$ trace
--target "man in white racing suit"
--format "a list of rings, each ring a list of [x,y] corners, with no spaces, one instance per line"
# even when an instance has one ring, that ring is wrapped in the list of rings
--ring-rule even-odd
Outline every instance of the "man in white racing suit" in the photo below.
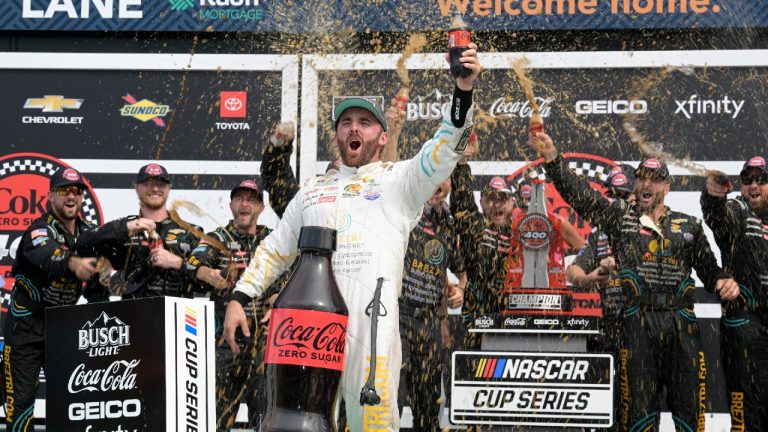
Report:
[[[349,311],[345,365],[341,386],[349,429],[354,432],[372,430],[399,431],[397,398],[401,359],[398,312],[404,258],[410,232],[420,217],[425,203],[440,184],[449,177],[465,148],[472,130],[471,123],[472,87],[481,69],[477,58],[476,45],[470,44],[460,60],[471,73],[467,78],[457,78],[453,99],[438,130],[413,159],[392,163],[379,161],[380,151],[387,142],[386,123],[382,114],[370,101],[362,98],[345,99],[335,107],[336,139],[343,163],[339,170],[331,169],[324,175],[307,180],[288,206],[276,230],[261,243],[231,296],[225,317],[224,334],[234,351],[238,350],[234,337],[235,327],[240,327],[245,335],[250,336],[242,305],[261,294],[296,258],[300,227],[311,225],[334,228],[338,231],[337,250],[333,258],[334,273]],[[361,406],[360,394],[368,376],[371,347],[371,313],[377,278],[384,277],[381,294],[376,345],[376,391],[382,399],[379,405]]]

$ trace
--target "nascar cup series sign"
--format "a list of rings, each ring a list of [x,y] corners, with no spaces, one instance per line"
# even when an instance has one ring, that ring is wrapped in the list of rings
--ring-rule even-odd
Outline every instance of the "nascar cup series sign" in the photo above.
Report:
[[[451,422],[455,424],[480,424],[561,427],[609,427],[613,424],[612,410],[613,357],[607,354],[553,354],[497,352],[455,352],[453,356]]]
[[[214,382],[213,368],[212,307],[207,302],[167,298],[146,299],[54,308],[46,310],[47,389],[46,400],[46,425],[49,430],[64,431],[106,432],[205,431],[213,430],[215,416],[213,400]]]

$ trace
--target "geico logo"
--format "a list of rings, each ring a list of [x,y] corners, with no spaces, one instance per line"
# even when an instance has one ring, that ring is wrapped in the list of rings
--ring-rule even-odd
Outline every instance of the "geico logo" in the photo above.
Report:
[[[69,420],[78,421],[85,420],[113,419],[138,417],[141,412],[141,402],[137,399],[131,399],[123,401],[118,400],[78,403],[71,403],[68,408],[68,414]]]
[[[229,6],[233,7],[246,6],[259,6],[259,0],[200,0],[200,6]]]
[[[643,114],[648,112],[648,106],[646,100],[634,100],[630,101],[624,100],[581,100],[576,102],[575,109],[578,114]]]
[[[46,197],[45,193],[38,197],[38,191],[34,189],[29,190],[26,196],[17,195],[11,197],[12,190],[8,188],[0,188],[0,214],[6,214],[10,213],[15,214],[44,214],[45,210],[43,203]]]
[[[108,19],[113,18],[114,12],[114,8],[113,4],[117,4],[118,18],[125,19],[139,19],[143,18],[143,13],[141,9],[142,4],[142,0],[121,0],[105,2],[90,1],[82,0],[80,7],[76,7],[73,0],[48,0],[48,5],[44,11],[41,9],[32,9],[32,0],[23,0],[22,5],[22,18],[51,18],[56,14],[65,13],[68,17],[73,19],[82,18],[89,18],[92,13],[91,6],[93,5],[96,13],[103,18]],[[37,6],[41,2],[35,2]]]
[[[535,319],[534,322],[535,325],[557,325],[559,324],[559,320],[557,319]]]

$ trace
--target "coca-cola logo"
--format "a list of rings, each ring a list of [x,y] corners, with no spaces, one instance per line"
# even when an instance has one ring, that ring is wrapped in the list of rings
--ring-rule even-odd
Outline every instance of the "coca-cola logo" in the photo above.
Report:
[[[346,340],[346,327],[338,323],[332,322],[322,326],[294,325],[294,317],[287,317],[277,324],[277,326],[273,335],[272,346],[280,347],[292,346],[301,349],[306,349],[310,348],[317,351],[334,352],[334,353],[343,354]]]
[[[512,326],[516,327],[523,326],[526,324],[526,318],[520,317],[516,318],[508,318],[504,321],[504,325],[507,326]]]
[[[135,359],[130,361],[124,360],[117,360],[111,363],[108,367],[101,369],[86,370],[86,365],[83,363],[79,364],[72,373],[68,381],[68,389],[71,394],[79,393],[83,391],[87,391],[91,392],[98,391],[107,392],[107,391],[130,390],[136,388],[136,379],[137,375],[134,371],[142,360]]]
[[[529,118],[533,115],[533,108],[528,100],[520,101],[511,101],[506,97],[500,97],[494,101],[490,109],[489,116],[494,117]],[[551,105],[554,100],[553,98],[549,98],[535,97],[534,99],[538,105],[541,117],[545,118],[550,116],[551,111]]]

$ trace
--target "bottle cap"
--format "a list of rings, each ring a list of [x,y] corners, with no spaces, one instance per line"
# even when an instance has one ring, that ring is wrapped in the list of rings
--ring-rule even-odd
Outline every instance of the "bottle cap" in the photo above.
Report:
[[[301,228],[299,237],[298,246],[299,250],[310,249],[314,249],[336,251],[337,230],[319,226],[305,226]]]

